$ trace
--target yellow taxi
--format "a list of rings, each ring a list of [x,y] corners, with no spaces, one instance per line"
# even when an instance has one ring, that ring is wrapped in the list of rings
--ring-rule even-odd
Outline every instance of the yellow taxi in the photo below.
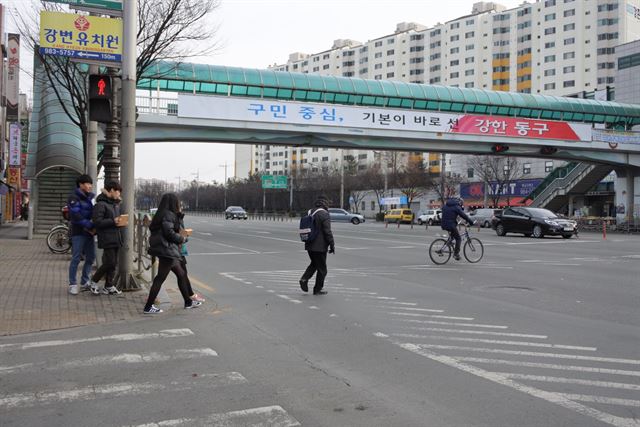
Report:
[[[396,222],[394,223],[403,222],[412,223],[414,218],[413,212],[409,209],[394,209],[387,212],[384,217],[384,222]]]

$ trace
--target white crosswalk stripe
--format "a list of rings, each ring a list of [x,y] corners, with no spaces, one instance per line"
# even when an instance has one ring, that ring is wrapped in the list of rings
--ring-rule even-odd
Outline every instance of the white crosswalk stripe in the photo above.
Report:
[[[213,414],[205,418],[196,419],[192,418],[174,419],[139,425],[134,427],[157,427],[192,426],[223,427],[232,426],[255,427],[293,427],[302,425],[299,422],[287,414],[285,410],[279,406],[271,406],[269,407],[262,407],[217,414]]]

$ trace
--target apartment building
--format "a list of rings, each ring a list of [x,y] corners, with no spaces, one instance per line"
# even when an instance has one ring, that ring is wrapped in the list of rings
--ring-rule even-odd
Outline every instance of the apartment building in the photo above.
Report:
[[[293,53],[285,64],[270,66],[273,70],[374,79],[397,80],[418,83],[562,96],[583,91],[597,91],[615,85],[616,64],[615,46],[640,38],[640,0],[541,0],[510,9],[493,2],[479,2],[473,5],[471,14],[429,27],[414,22],[397,24],[394,33],[362,43],[346,39],[335,40],[331,49],[315,54]],[[237,176],[257,170],[286,174],[294,164],[299,166],[300,159],[312,162],[300,150],[251,147],[251,161],[237,168]],[[449,159],[454,173],[466,175],[466,162],[457,155],[450,155]],[[439,157],[431,154],[422,159],[434,174],[440,171]],[[331,165],[341,156],[334,150],[320,149]],[[531,159],[532,170],[548,170],[547,160]],[[343,155],[374,161],[372,155],[355,151]],[[240,147],[245,159],[249,149]]]

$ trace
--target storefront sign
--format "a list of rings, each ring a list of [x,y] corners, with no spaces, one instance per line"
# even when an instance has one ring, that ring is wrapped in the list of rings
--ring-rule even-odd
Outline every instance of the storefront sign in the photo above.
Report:
[[[178,95],[178,117],[304,125],[315,125],[337,127],[417,131],[510,137],[533,139],[545,139],[592,142],[591,125],[580,123],[515,118],[498,116],[486,116],[442,113],[418,110],[404,110],[330,104],[319,104],[259,99],[250,99],[183,94]]]
[[[21,166],[21,126],[17,123],[10,123],[9,146],[9,166]]]
[[[9,167],[7,171],[7,184],[15,188],[19,188],[21,182],[20,177],[21,176],[19,167]]]
[[[40,25],[40,53],[45,55],[64,56],[84,60],[116,63],[121,61],[122,54],[123,28],[121,19],[99,17],[66,13],[42,11]]]
[[[7,51],[7,64],[6,68],[7,72],[6,95],[7,108],[6,113],[6,120],[10,122],[17,122],[19,119],[19,85],[20,63],[20,36],[17,34],[8,34]]]
[[[491,182],[488,187],[488,195],[497,195],[519,197],[527,197],[542,181],[542,179],[527,179],[523,180],[516,180],[503,184],[496,182]],[[484,197],[485,193],[485,182],[474,182],[472,183],[464,183],[460,184],[460,193],[462,198],[467,199],[480,199]]]

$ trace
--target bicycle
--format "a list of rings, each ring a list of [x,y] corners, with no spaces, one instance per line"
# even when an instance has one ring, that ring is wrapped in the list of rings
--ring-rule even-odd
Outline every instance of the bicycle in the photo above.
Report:
[[[60,224],[53,226],[48,233],[46,240],[47,245],[50,251],[57,254],[61,254],[68,253],[71,249],[71,239],[70,228],[68,224],[68,208],[65,206],[62,210],[62,214],[64,221]]]
[[[451,235],[449,235],[448,239],[438,238],[433,241],[429,248],[429,255],[433,263],[437,265],[442,265],[448,262],[454,251],[455,242]],[[484,252],[484,248],[482,242],[477,238],[469,236],[469,226],[462,224],[457,225],[464,227],[464,233],[461,233],[461,236],[464,241],[462,251],[466,260],[471,263],[477,263],[482,259]]]

